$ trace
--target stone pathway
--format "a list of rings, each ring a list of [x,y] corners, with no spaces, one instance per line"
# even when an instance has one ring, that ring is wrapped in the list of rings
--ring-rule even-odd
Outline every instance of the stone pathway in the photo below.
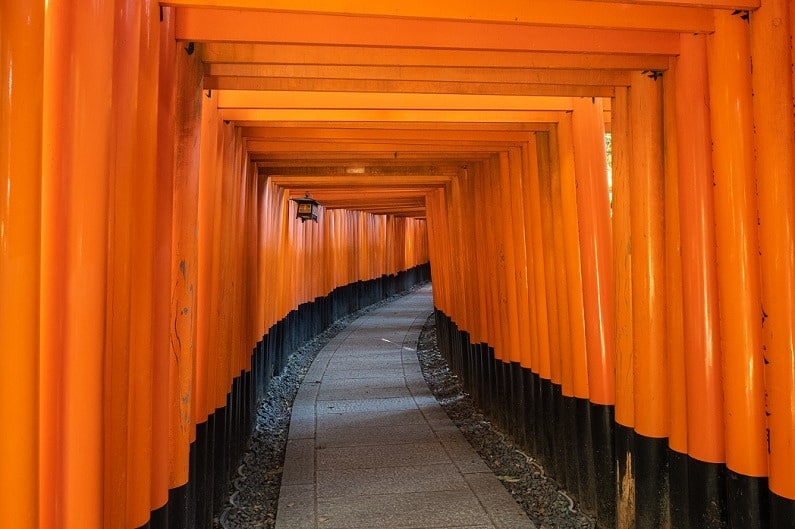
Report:
[[[402,528],[407,529],[535,529],[533,524],[452,423],[432,395],[421,374],[415,349],[423,323],[433,309],[430,286],[364,315],[330,341],[318,355],[303,382],[294,403],[276,521],[276,529]]]

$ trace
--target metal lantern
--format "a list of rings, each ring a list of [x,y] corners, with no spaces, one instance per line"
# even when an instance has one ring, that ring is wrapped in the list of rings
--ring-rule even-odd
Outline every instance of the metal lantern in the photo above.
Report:
[[[297,203],[297,218],[301,219],[302,223],[309,219],[317,222],[317,215],[319,203],[310,197],[308,192],[305,197],[291,199]]]

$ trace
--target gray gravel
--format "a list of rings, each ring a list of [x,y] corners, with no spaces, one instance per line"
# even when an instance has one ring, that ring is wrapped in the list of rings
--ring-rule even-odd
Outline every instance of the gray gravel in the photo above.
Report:
[[[418,345],[418,354],[424,376],[436,398],[464,435],[540,529],[591,529],[594,524],[592,519],[577,511],[574,502],[562,492],[554,481],[545,477],[543,470],[534,459],[520,451],[504,433],[500,431],[483,416],[462,389],[457,377],[450,372],[437,347],[434,318],[432,315],[425,323]],[[230,497],[215,520],[215,529],[274,528],[292,403],[302,380],[318,352],[337,334],[360,315],[396,298],[392,297],[340,320],[319,336],[305,344],[289,358],[286,371],[272,379],[268,392],[257,411],[257,420],[250,446],[244,457],[236,478],[230,486]]]
[[[559,486],[554,480],[545,476],[544,470],[536,460],[524,452],[502,431],[488,420],[473,403],[469,395],[464,392],[458,378],[450,370],[438,347],[434,316],[430,316],[424,325],[417,349],[423,375],[432,392],[447,414],[539,529],[592,529],[595,524],[594,520],[576,509],[576,504]]]

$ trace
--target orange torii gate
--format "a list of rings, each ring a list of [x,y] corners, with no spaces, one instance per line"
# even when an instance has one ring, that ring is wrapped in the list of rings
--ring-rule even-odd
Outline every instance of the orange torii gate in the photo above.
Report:
[[[351,310],[426,277],[430,260],[443,351],[481,406],[545,463],[547,470],[605,527],[794,527],[795,515],[795,165],[793,109],[793,3],[787,0],[504,0],[493,2],[316,2],[304,0],[111,0],[78,7],[63,1],[8,0],[0,9],[0,420],[0,515],[12,528],[207,528],[232,464],[244,448],[254,405],[292,347]],[[309,192],[325,206],[319,223],[295,223],[291,198]],[[605,160],[604,132],[610,132],[612,161]]]

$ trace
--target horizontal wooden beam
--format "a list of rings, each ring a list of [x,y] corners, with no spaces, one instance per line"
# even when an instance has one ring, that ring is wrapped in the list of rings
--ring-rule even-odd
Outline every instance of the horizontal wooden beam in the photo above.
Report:
[[[526,68],[520,67],[438,67],[416,66],[338,66],[303,64],[295,65],[281,65],[226,63],[213,63],[205,65],[205,76],[233,77],[280,78],[308,78],[338,80],[350,80],[429,81],[475,83],[565,84],[603,86],[629,86],[631,73],[621,70],[591,69],[587,70],[575,69]]]
[[[394,196],[374,197],[362,196],[362,189],[355,189],[347,192],[347,196],[340,195],[336,197],[328,194],[328,190],[323,188],[316,188],[309,194],[324,207],[347,207],[353,204],[361,205],[365,204],[371,208],[422,208],[426,206],[425,198],[425,194],[414,196],[402,196],[398,194]],[[301,190],[292,190],[293,196],[301,196]]]
[[[337,207],[331,209],[343,209],[355,211],[361,211],[375,215],[389,215],[397,217],[405,217],[426,218],[426,207],[418,208],[369,208],[365,206],[359,206],[355,204],[351,204],[344,207]]]
[[[561,112],[549,111],[493,111],[453,110],[401,110],[387,109],[377,110],[363,109],[359,110],[341,109],[223,109],[219,111],[221,119],[247,122],[256,121],[260,122],[277,121],[312,121],[339,122],[360,121],[383,122],[420,122],[475,123],[481,122],[488,123],[524,123],[528,122],[549,123],[560,122]]]
[[[442,186],[451,181],[452,177],[444,175],[427,175],[423,176],[409,175],[348,176],[283,176],[273,175],[268,178],[274,184],[286,188],[293,188],[314,187],[326,189],[337,188],[388,188],[397,189],[402,187],[411,188],[436,188]]]
[[[420,176],[432,175],[453,177],[458,175],[461,170],[460,164],[454,161],[438,161],[432,162],[395,160],[393,155],[391,160],[368,159],[356,160],[330,161],[299,159],[286,160],[258,161],[257,168],[260,176],[278,175],[283,176],[310,176],[314,175],[333,176],[353,176],[407,175]]]
[[[292,148],[297,152],[322,151],[333,147],[338,151],[350,151],[366,144],[366,150],[358,150],[357,152],[379,151],[401,147],[398,151],[415,147],[431,150],[444,150],[444,147],[450,147],[456,151],[467,148],[477,152],[482,152],[494,150],[501,150],[520,145],[523,141],[477,140],[461,140],[437,139],[431,140],[420,138],[409,139],[371,138],[358,139],[354,138],[346,138],[330,140],[326,139],[297,139],[283,138],[267,140],[248,139],[247,144],[252,149],[258,149],[267,143],[271,145],[271,150],[275,152],[289,152]]]
[[[200,47],[204,63],[242,63],[276,65],[376,66],[480,68],[535,68],[591,70],[663,70],[669,68],[669,57],[665,55],[630,53],[617,54],[605,53],[519,51],[515,50],[456,50],[388,47],[360,47],[325,45],[277,44],[209,42]]]
[[[315,162],[319,164],[327,164],[333,162],[348,164],[356,163],[361,164],[380,162],[401,162],[405,161],[440,164],[452,163],[461,165],[473,161],[489,160],[493,153],[487,152],[481,153],[471,152],[401,152],[395,158],[395,152],[380,152],[353,153],[347,152],[307,152],[303,153],[287,152],[250,152],[252,162],[261,164],[272,162],[280,164],[289,163],[296,163],[300,165]]]
[[[592,2],[580,0],[504,0],[497,2],[462,2],[458,0],[405,0],[398,2],[374,2],[370,0],[347,0],[342,5],[337,2],[318,2],[314,0],[269,0],[265,2],[256,0],[165,0],[166,5],[193,7],[216,7],[253,10],[262,9],[291,12],[304,16],[317,14],[334,15],[353,15],[363,17],[391,17],[414,18],[432,21],[445,21],[450,20],[560,26],[656,30],[683,32],[711,30],[712,19],[711,12],[702,6],[725,7],[733,9],[748,9],[753,0],[668,0],[620,2]]]
[[[510,143],[499,145],[488,145],[478,142],[456,143],[452,142],[441,144],[425,142],[421,143],[395,142],[376,143],[372,142],[330,142],[324,141],[308,142],[248,140],[245,148],[252,153],[264,152],[271,153],[294,153],[299,154],[312,152],[341,153],[347,153],[352,156],[357,153],[388,152],[395,153],[397,158],[401,153],[410,152],[478,152],[485,153],[505,150],[516,144]]]
[[[399,193],[393,193],[393,196],[383,196],[377,197],[367,196],[366,192],[359,188],[350,189],[346,191],[346,195],[340,194],[335,196],[329,195],[327,189],[320,187],[310,191],[310,196],[326,208],[335,205],[342,207],[349,204],[365,204],[369,207],[374,208],[395,208],[399,207],[420,208],[425,207],[425,195],[404,196]],[[291,189],[291,196],[301,197],[303,192],[299,189]]]
[[[204,77],[203,85],[205,89],[222,90],[311,91],[328,92],[369,92],[392,93],[425,93],[448,94],[546,96],[587,97],[599,97],[608,98],[614,95],[614,86],[559,84],[503,83],[486,83],[419,81],[369,80],[297,78],[219,77]]]
[[[687,17],[687,23],[673,32],[633,30],[589,29],[597,25],[591,21],[584,27],[559,27],[566,24],[556,23],[558,27],[400,18],[375,18],[363,16],[344,16],[221,9],[180,8],[176,16],[176,37],[180,40],[203,42],[235,42],[361,46],[384,46],[471,50],[512,50],[558,52],[650,54],[675,55],[679,49],[679,32],[697,32],[712,31],[712,13],[705,10],[707,17]],[[615,16],[613,20],[630,20],[625,13]],[[567,4],[566,0],[550,0],[556,4]],[[585,5],[594,5],[586,0]]]
[[[690,7],[714,9],[737,10],[750,10],[758,8],[761,5],[759,0],[633,0],[634,4],[655,5],[664,5],[682,7]],[[617,0],[591,0],[599,3],[625,5],[627,1]]]
[[[382,140],[401,141],[405,140],[412,141],[420,140],[427,141],[437,141],[526,142],[533,136],[534,132],[514,131],[477,131],[455,130],[413,130],[382,128],[362,129],[315,127],[298,128],[273,127],[242,127],[241,136],[247,139],[257,139],[274,141],[319,140],[344,140],[367,141]]]
[[[324,202],[349,200],[367,200],[374,204],[384,204],[393,201],[412,201],[424,206],[426,194],[433,189],[437,189],[442,186],[437,187],[417,189],[413,188],[405,189],[375,188],[363,190],[359,188],[352,189],[339,189],[317,188],[317,195],[312,194],[312,197],[320,202]],[[290,196],[302,196],[301,188],[287,188],[289,192]]]
[[[455,110],[478,111],[542,111],[563,112],[572,110],[573,102],[571,97],[514,96],[455,94],[416,93],[324,92],[259,91],[255,90],[221,90],[218,96],[218,109],[316,109],[331,110],[335,109],[356,110]],[[609,99],[604,103],[609,107]]]
[[[420,122],[350,121],[323,122],[319,121],[255,121],[237,120],[236,123],[247,130],[275,128],[288,129],[317,128],[321,129],[338,130],[385,129],[407,131],[488,131],[532,132],[549,130],[552,124],[548,123],[524,122],[507,122],[499,123],[477,122]]]

